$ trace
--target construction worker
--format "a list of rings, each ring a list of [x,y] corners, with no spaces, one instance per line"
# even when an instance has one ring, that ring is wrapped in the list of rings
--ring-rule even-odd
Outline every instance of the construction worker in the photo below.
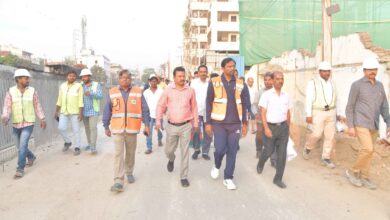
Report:
[[[83,82],[82,84],[84,92],[83,103],[84,101],[83,116],[83,120],[88,143],[85,149],[91,151],[91,154],[96,154],[97,152],[96,146],[97,134],[97,126],[100,110],[100,101],[103,96],[103,92],[100,83],[91,80],[92,72],[88,69],[82,69],[80,76]]]
[[[331,154],[335,144],[336,121],[337,109],[336,111],[337,97],[336,87],[331,78],[331,66],[327,61],[319,63],[319,75],[308,82],[306,90],[306,120],[307,124],[312,125],[312,131],[303,149],[303,158],[307,160],[309,158],[311,150],[315,148],[315,146],[323,134],[324,136],[322,158],[323,165],[331,169],[335,168],[334,164],[331,160]]]
[[[348,101],[346,108],[346,116],[348,128],[348,134],[353,137],[357,137],[361,146],[355,162],[351,168],[346,171],[346,175],[351,184],[358,187],[364,186],[370,189],[376,189],[377,185],[370,179],[369,171],[374,152],[375,143],[378,137],[379,119],[380,114],[387,126],[386,136],[390,138],[390,123],[389,106],[386,94],[382,83],[376,80],[376,76],[379,68],[379,61],[375,58],[367,58],[363,63],[363,67],[364,77],[354,82],[351,86]]]
[[[76,82],[77,76],[75,71],[72,70],[67,73],[67,82],[65,82],[60,86],[59,91],[56,107],[55,117],[59,122],[58,128],[60,133],[64,140],[64,146],[62,151],[66,153],[72,145],[71,140],[67,133],[67,129],[69,122],[71,123],[73,132],[73,136],[75,141],[74,153],[75,157],[81,153],[80,148],[80,123],[83,119],[83,107],[84,105],[83,100],[84,92],[83,87],[80,83]]]
[[[135,182],[135,179],[133,175],[135,160],[135,154],[137,143],[137,135],[141,129],[141,123],[143,122],[145,126],[143,133],[147,136],[149,136],[150,131],[149,127],[150,119],[149,109],[141,90],[138,86],[131,86],[131,76],[128,70],[124,69],[119,72],[119,86],[111,88],[108,95],[103,114],[103,124],[106,136],[111,137],[112,133],[114,136],[115,149],[114,170],[114,183],[110,190],[114,192],[119,192],[123,191],[124,180],[125,174],[127,177],[127,182],[131,184]]]
[[[168,159],[167,168],[168,172],[172,172],[174,168],[175,154],[176,149],[180,144],[181,156],[181,161],[180,180],[182,187],[189,187],[190,184],[188,180],[189,160],[189,144],[192,132],[196,132],[198,128],[198,115],[197,104],[194,90],[185,83],[185,69],[182,67],[176,67],[173,71],[174,83],[168,85],[161,97],[158,104],[157,109],[156,130],[161,129],[161,122],[160,120],[165,112],[167,112],[168,123],[166,129],[166,143],[165,152]]]
[[[224,73],[220,76],[212,78],[208,86],[206,102],[206,131],[207,135],[212,136],[214,132],[214,143],[215,147],[214,158],[215,158],[214,165],[211,171],[211,176],[213,179],[217,179],[219,175],[219,170],[221,166],[223,158],[226,153],[226,167],[224,171],[224,177],[223,184],[230,190],[235,190],[236,186],[233,181],[233,176],[235,168],[236,156],[239,145],[239,140],[241,136],[246,136],[247,132],[247,108],[249,101],[249,91],[243,80],[237,79],[234,75],[236,62],[231,58],[226,58],[222,60],[221,66]]]
[[[40,127],[44,129],[46,127],[45,116],[40,103],[38,95],[35,89],[29,86],[31,75],[26,69],[17,69],[14,74],[14,78],[16,82],[16,86],[11,87],[6,94],[4,101],[3,113],[1,117],[3,125],[7,125],[11,115],[12,115],[13,137],[14,135],[15,144],[18,149],[18,155],[17,168],[14,177],[16,178],[20,178],[24,176],[24,169],[26,165],[26,158],[27,160],[27,166],[32,166],[37,157],[35,156],[28,147],[29,139],[33,131],[34,124],[36,119],[36,114],[40,120]]]
[[[146,138],[146,144],[147,150],[146,148],[145,154],[149,154],[153,152],[153,145],[152,141],[153,133],[153,127],[155,126],[156,122],[156,113],[158,102],[163,92],[163,90],[157,87],[158,79],[156,75],[152,73],[149,77],[149,81],[150,87],[143,92],[146,101],[150,111],[150,116],[151,118],[149,126],[150,130],[150,134]],[[158,145],[159,147],[163,146],[162,140],[163,136],[162,132],[160,129],[157,131],[158,141]]]

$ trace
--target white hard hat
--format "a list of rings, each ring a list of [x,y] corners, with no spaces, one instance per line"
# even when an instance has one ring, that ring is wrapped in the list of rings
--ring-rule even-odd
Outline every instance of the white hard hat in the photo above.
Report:
[[[329,62],[325,61],[324,61],[320,63],[318,68],[319,70],[328,71],[332,70],[332,68]]]
[[[15,78],[23,76],[31,77],[31,76],[28,70],[24,69],[17,69],[14,74],[14,78]]]
[[[156,74],[150,74],[149,79],[150,80],[153,78],[159,79],[158,78]]]
[[[89,75],[91,76],[92,74],[90,70],[88,69],[83,69],[81,72],[80,77],[84,76]]]
[[[371,57],[370,58],[366,58],[363,63],[363,69],[378,69],[379,67],[379,63],[377,59],[378,58]]]

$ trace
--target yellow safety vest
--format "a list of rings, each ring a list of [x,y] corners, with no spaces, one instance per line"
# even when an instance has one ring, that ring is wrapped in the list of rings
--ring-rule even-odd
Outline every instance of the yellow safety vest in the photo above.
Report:
[[[32,87],[27,87],[24,92],[25,93],[21,93],[19,89],[15,86],[9,89],[9,94],[11,95],[12,99],[12,122],[14,123],[18,123],[25,122],[34,123],[35,121],[35,111],[33,103],[33,99],[35,91],[36,90]]]
[[[83,103],[78,103],[80,102],[79,91],[81,89],[83,90],[82,84],[75,82],[69,86],[67,81],[60,86],[60,90],[61,96],[59,101],[58,99],[58,103],[61,103],[61,113],[66,115],[73,114],[79,114],[79,107],[83,107]]]
[[[214,98],[212,106],[211,119],[219,121],[223,121],[225,119],[227,110],[227,93],[223,85],[221,77],[215,77],[211,79],[213,85],[214,93]],[[240,120],[242,120],[242,110],[241,93],[244,87],[244,83],[242,79],[237,79],[236,84],[235,95],[235,99],[239,116]]]

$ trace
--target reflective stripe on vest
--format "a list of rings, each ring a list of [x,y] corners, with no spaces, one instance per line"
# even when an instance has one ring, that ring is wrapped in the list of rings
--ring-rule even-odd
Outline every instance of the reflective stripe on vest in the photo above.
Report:
[[[221,77],[216,77],[212,79],[211,79],[214,91],[214,98],[213,102],[211,115],[211,119],[219,121],[221,121],[225,119],[227,110],[227,103],[228,99],[227,97],[227,93],[223,85]],[[235,100],[240,120],[242,120],[242,110],[241,93],[244,87],[244,82],[239,79],[236,81]]]
[[[121,92],[118,87],[111,88],[109,93],[112,105],[111,131],[115,134],[121,134],[125,133],[136,134],[140,132],[141,125],[142,119],[142,108],[141,104],[142,90],[138,87],[132,87],[130,91],[128,96],[127,103],[125,103]]]
[[[18,123],[25,122],[34,123],[35,121],[35,111],[33,103],[33,99],[35,91],[36,90],[32,87],[27,87],[24,92],[25,93],[21,93],[19,89],[15,86],[9,89],[9,94],[11,95],[12,101],[12,123]]]
[[[329,107],[329,109],[334,109],[336,104],[336,90],[331,80],[330,82],[332,86],[332,98],[331,103],[326,103],[325,97],[324,96],[325,92],[322,84],[319,78],[317,77],[313,79],[315,97],[312,104],[312,108],[316,110],[325,110],[325,106],[328,105]]]

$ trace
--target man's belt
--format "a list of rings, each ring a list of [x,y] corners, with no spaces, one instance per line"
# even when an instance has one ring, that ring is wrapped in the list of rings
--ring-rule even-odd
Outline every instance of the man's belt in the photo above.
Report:
[[[335,109],[335,107],[327,107],[329,108],[324,107],[322,108],[313,108],[314,110],[325,111],[329,111]]]
[[[181,126],[186,124],[190,122],[190,120],[187,120],[187,121],[180,123],[175,123],[168,121],[168,123],[174,126]]]
[[[282,121],[284,122],[276,123],[272,123],[268,122],[267,121],[268,125],[276,126],[280,126],[286,123],[286,121]]]

